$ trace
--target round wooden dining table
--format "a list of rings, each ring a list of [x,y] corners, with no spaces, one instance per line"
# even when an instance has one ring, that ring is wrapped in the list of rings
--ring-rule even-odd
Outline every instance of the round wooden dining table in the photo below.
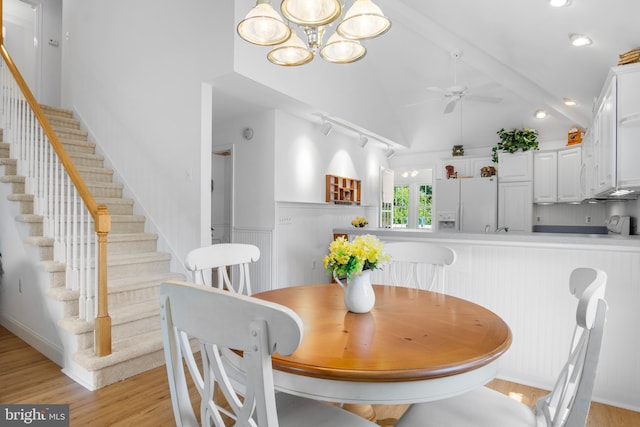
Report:
[[[400,404],[423,402],[455,396],[485,384],[496,376],[498,359],[510,346],[512,339],[510,328],[498,315],[479,305],[459,298],[439,293],[395,286],[373,285],[377,301],[370,313],[358,314],[347,311],[343,301],[343,290],[336,284],[318,284],[289,287],[253,294],[257,298],[281,304],[294,310],[303,321],[304,333],[301,344],[292,355],[285,356],[275,353],[272,358],[276,388],[295,395],[339,403]]]

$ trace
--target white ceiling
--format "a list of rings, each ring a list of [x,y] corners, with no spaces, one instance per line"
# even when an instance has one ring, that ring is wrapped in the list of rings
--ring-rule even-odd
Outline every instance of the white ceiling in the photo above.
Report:
[[[223,121],[233,115],[261,108],[279,108],[310,117],[317,113],[327,114],[386,139],[390,139],[412,152],[447,150],[454,144],[462,143],[467,148],[493,146],[497,141],[496,131],[502,128],[532,127],[539,131],[541,142],[564,140],[570,127],[577,125],[583,128],[589,126],[593,99],[598,96],[610,67],[617,64],[619,54],[640,46],[640,0],[574,0],[569,7],[553,8],[544,0],[447,0],[374,0],[392,21],[392,28],[385,36],[364,43],[368,50],[366,57],[357,63],[330,67],[351,67],[370,82],[382,101],[373,105],[388,118],[387,123],[376,123],[373,130],[363,119],[361,124],[327,110],[321,100],[326,93],[318,94],[318,105],[311,96],[300,102],[271,92],[242,78],[234,78],[232,83],[217,84],[219,99],[224,99],[224,108],[214,107],[214,119]],[[467,85],[471,94],[503,98],[495,104],[464,99],[451,114],[443,114],[445,101],[427,87],[450,87],[454,82],[454,50],[462,50],[462,57],[457,62],[457,83]],[[568,33],[587,33],[595,42],[590,46],[577,48],[570,45]],[[533,119],[533,113],[537,108],[545,108],[551,115],[543,120]],[[357,106],[358,96],[350,96],[351,108],[367,111],[372,105]],[[562,105],[562,97],[571,97],[579,103],[575,108]],[[323,61],[317,57],[312,64],[296,68],[322,69],[328,64],[313,64]],[[248,11],[254,3],[250,0],[238,0]],[[331,90],[331,85],[321,85],[321,91]],[[282,70],[282,78],[286,80],[288,71]],[[344,101],[344,93],[335,93]]]

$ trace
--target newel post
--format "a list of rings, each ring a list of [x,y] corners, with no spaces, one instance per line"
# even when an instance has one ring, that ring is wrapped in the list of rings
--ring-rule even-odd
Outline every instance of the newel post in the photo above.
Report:
[[[108,312],[107,260],[107,238],[111,225],[111,219],[106,206],[98,206],[95,222],[95,230],[98,236],[98,257],[97,261],[98,275],[98,307],[97,316],[95,321],[94,344],[95,354],[98,356],[105,356],[112,353],[111,330],[111,318]]]

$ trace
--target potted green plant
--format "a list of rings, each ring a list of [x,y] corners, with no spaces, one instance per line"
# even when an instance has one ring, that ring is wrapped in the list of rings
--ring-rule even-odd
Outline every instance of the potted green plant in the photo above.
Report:
[[[538,149],[538,143],[537,139],[538,133],[536,130],[528,128],[518,129],[514,129],[507,131],[503,128],[496,132],[500,136],[500,141],[496,146],[492,148],[492,160],[494,163],[498,163],[498,151],[513,153],[519,150],[525,151]]]

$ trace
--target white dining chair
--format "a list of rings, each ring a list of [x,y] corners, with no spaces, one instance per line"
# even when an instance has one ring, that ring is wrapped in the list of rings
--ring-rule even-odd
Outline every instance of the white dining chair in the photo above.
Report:
[[[384,283],[400,286],[411,287],[426,290],[435,290],[444,293],[446,268],[454,263],[456,259],[455,251],[447,247],[435,244],[420,242],[390,242],[385,244],[384,250],[390,257],[390,265],[383,267]]]
[[[257,261],[260,257],[260,251],[258,247],[250,244],[232,243],[223,243],[203,247],[190,251],[185,260],[185,267],[193,273],[193,278],[196,283],[213,286],[213,278],[212,271],[217,268],[217,288],[230,290],[239,293],[248,295],[252,294],[249,269],[250,263]]]
[[[503,394],[485,387],[481,387],[465,394],[443,400],[412,405],[399,420],[395,427],[490,427],[501,426],[518,427],[523,426],[584,427],[588,415],[602,340],[607,306],[604,296],[607,278],[603,271],[590,268],[578,268],[572,272],[569,280],[571,293],[579,299],[576,314],[576,322],[568,360],[561,372],[552,391],[538,400],[537,404],[531,408]]]
[[[249,427],[293,427],[310,426],[333,427],[338,426],[373,427],[377,425],[339,407],[318,401],[275,392],[271,356],[275,352],[288,355],[295,351],[303,337],[303,323],[296,313],[284,306],[215,288],[181,282],[167,282],[160,285],[161,321],[167,372],[174,416],[177,426],[206,426],[225,427],[223,416],[231,418],[236,426]],[[221,353],[223,349],[232,349],[242,356],[241,369],[228,363]],[[185,365],[199,396],[193,395],[199,402],[199,417],[195,413],[191,403]],[[196,363],[193,340],[200,342],[201,364]]]

